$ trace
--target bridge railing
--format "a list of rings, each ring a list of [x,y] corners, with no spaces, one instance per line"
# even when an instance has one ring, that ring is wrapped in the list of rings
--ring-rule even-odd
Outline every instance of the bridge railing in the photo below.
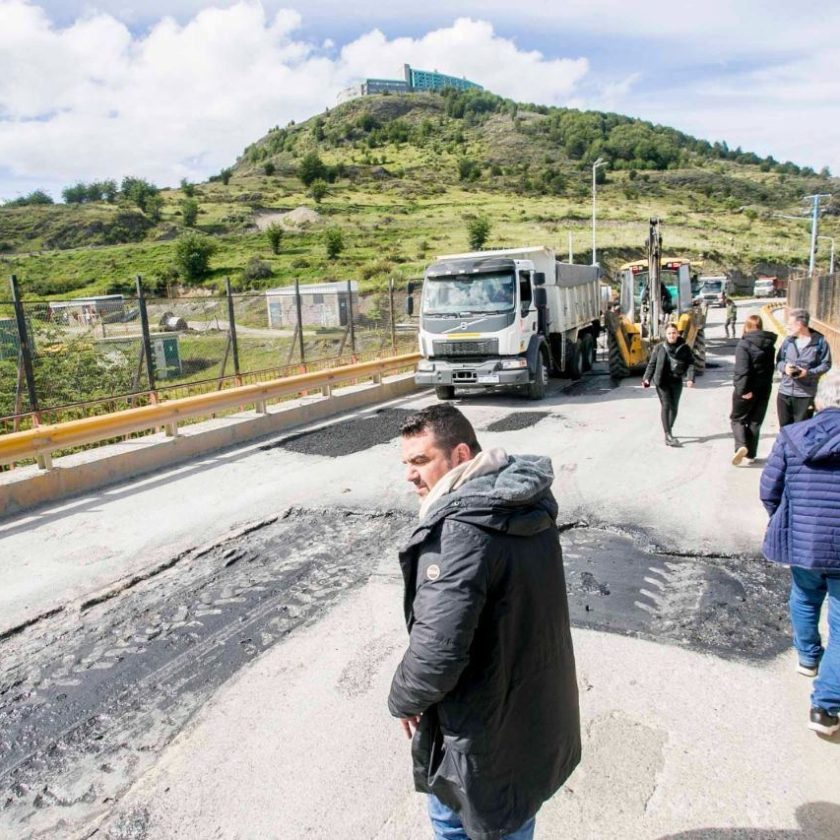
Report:
[[[267,403],[317,391],[328,397],[333,387],[368,380],[380,383],[383,376],[412,369],[421,356],[416,352],[386,359],[359,363],[216,391],[123,410],[109,414],[87,417],[51,425],[45,425],[0,436],[0,466],[35,460],[42,469],[51,469],[53,453],[163,428],[168,436],[177,436],[179,423],[197,418],[205,418],[230,410],[245,410],[248,406],[260,413],[267,413]]]

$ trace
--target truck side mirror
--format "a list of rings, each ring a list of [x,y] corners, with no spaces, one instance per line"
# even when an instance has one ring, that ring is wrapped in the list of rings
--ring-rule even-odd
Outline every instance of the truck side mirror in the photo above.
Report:
[[[413,296],[410,292],[406,299],[405,304],[405,309],[406,315],[411,316],[414,314],[414,303]]]
[[[547,305],[547,293],[545,289],[539,287],[534,290],[534,303],[537,308],[545,308]]]
[[[533,285],[536,287],[540,287],[545,285],[545,272],[535,272],[533,276]]]

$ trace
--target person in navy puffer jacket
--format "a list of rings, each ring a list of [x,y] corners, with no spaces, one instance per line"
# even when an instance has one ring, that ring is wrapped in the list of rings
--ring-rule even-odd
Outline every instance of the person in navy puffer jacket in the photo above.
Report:
[[[799,673],[816,678],[811,697],[810,729],[829,736],[840,729],[840,373],[833,372],[821,378],[816,397],[817,415],[811,419],[782,428],[761,477],[760,497],[771,517],[764,540],[763,552],[766,559],[791,566],[790,614]],[[819,631],[820,614],[826,598],[828,602],[829,639],[824,649]]]

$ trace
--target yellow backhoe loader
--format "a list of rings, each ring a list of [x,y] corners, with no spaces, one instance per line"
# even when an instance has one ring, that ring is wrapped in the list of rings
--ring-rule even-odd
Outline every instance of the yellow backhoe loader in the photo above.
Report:
[[[701,376],[705,369],[706,357],[705,329],[707,310],[706,304],[696,298],[696,275],[689,260],[681,257],[662,258],[662,241],[659,219],[651,219],[647,244],[647,259],[625,264],[620,271],[620,298],[607,309],[605,320],[607,325],[610,376],[616,381],[636,372],[642,372],[657,344],[664,340],[665,329],[671,323],[675,323],[694,354],[696,374]]]

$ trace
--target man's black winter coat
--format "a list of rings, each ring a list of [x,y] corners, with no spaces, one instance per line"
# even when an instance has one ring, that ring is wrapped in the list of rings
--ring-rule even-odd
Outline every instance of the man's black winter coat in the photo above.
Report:
[[[387,704],[393,716],[423,715],[412,743],[415,787],[431,793],[458,813],[471,840],[495,840],[518,829],[557,791],[579,762],[581,750],[578,697],[563,565],[556,523],[557,506],[550,489],[553,476],[549,459],[532,456],[512,457],[500,471],[475,478],[434,503],[399,556],[405,582],[405,613],[410,636],[409,646],[395,674]]]
[[[738,343],[735,350],[734,393],[736,399],[747,393],[761,394],[770,392],[775,368],[775,345],[777,338],[776,334],[768,331],[756,330],[744,334],[743,338]]]
[[[693,382],[695,378],[695,372],[693,351],[682,337],[678,337],[673,346],[664,340],[656,346],[650,358],[643,377],[643,381],[648,381],[659,387],[674,382],[680,381],[684,378]]]

